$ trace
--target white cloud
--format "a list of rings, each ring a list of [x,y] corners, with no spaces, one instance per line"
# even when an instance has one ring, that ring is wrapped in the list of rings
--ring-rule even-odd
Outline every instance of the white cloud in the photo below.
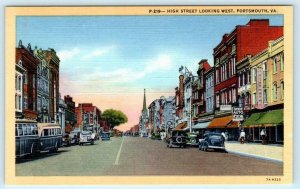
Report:
[[[163,71],[171,69],[172,65],[172,61],[170,56],[168,55],[159,55],[158,58],[151,60],[147,62],[144,69],[142,70],[135,70],[131,68],[121,68],[111,71],[99,71],[92,73],[89,74],[87,78],[89,80],[100,80],[108,82],[114,82],[123,83],[136,81],[136,80],[144,78],[147,74]]]
[[[60,59],[61,60],[65,61],[66,60],[71,59],[76,55],[80,53],[80,49],[76,47],[70,50],[64,50],[57,52],[58,56]]]
[[[145,71],[146,73],[150,73],[161,70],[169,70],[172,66],[172,61],[170,56],[168,55],[161,55],[156,59],[154,60],[149,62],[146,66]]]
[[[114,45],[109,46],[100,48],[98,48],[88,53],[84,56],[82,57],[85,59],[89,59],[99,57],[109,53],[116,48]]]

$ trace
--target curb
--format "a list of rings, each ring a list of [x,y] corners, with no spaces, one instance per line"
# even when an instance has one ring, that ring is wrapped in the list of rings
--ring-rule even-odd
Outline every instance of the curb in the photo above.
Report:
[[[238,155],[245,156],[253,158],[265,160],[274,162],[275,163],[283,163],[283,161],[281,160],[276,159],[262,156],[250,154],[248,153],[239,152],[230,150],[225,150],[229,153]]]

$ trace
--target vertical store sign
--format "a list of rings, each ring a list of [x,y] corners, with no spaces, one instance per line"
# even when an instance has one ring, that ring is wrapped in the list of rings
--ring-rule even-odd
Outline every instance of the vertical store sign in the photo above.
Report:
[[[262,79],[263,73],[262,68],[257,68],[257,104],[256,108],[258,109],[262,109],[263,107],[263,79],[262,81],[263,77]]]

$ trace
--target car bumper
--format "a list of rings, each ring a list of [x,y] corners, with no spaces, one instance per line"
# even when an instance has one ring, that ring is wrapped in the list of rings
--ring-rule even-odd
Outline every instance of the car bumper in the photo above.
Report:
[[[208,146],[208,148],[213,149],[220,149],[225,150],[225,146],[221,147],[223,146]]]

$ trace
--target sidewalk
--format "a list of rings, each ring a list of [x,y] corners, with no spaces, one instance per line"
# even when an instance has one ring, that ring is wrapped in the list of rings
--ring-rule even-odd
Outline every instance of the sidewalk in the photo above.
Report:
[[[239,142],[233,141],[228,141],[226,142],[225,143],[225,147],[228,153],[232,153],[245,156],[272,161],[280,163],[284,162],[283,161],[283,145],[279,145],[273,144],[262,145],[261,143],[250,143],[240,144]]]

